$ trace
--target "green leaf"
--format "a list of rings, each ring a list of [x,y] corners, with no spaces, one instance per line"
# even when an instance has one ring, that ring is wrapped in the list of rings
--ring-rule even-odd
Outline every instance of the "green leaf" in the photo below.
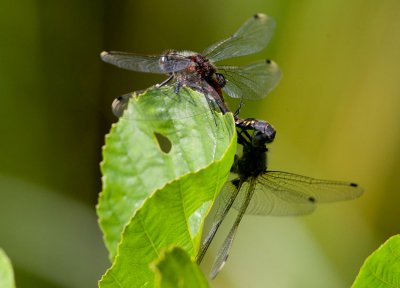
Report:
[[[103,186],[97,209],[100,224],[111,259],[115,257],[116,251],[123,229],[146,198],[169,182],[189,173],[194,172],[207,166],[215,160],[220,159],[232,140],[234,134],[234,123],[231,115],[223,115],[211,112],[204,95],[185,87],[180,90],[179,94],[175,94],[175,87],[153,88],[138,96],[131,99],[127,109],[117,124],[112,127],[110,134],[106,136],[106,143],[103,149],[103,161],[101,165]],[[171,149],[167,154],[164,148],[160,148],[158,134],[171,143]]]
[[[155,288],[205,288],[209,287],[207,280],[197,264],[193,262],[185,251],[178,247],[175,247],[166,251],[155,265],[154,269],[156,273]]]
[[[231,162],[226,160],[233,157],[235,150],[229,149],[230,156],[215,162],[208,167],[197,172],[186,175],[179,179],[168,184],[162,189],[153,194],[136,213],[132,220],[126,227],[123,234],[123,238],[118,250],[118,254],[112,267],[101,280],[100,287],[153,287],[154,275],[149,266],[153,261],[159,258],[162,250],[166,247],[173,245],[181,247],[193,257],[197,254],[200,242],[202,225],[213,201],[226,180]]]
[[[5,253],[1,248],[0,250],[0,288],[10,288],[15,287],[14,276],[14,275],[11,263],[9,259]]]
[[[161,89],[151,89],[144,94],[130,101],[122,119],[113,127],[111,132],[107,137],[103,154],[104,160],[102,164],[103,180],[103,190],[99,201],[98,212],[107,247],[114,262],[100,282],[100,287],[154,287],[154,272],[149,268],[151,263],[158,259],[162,250],[172,245],[181,247],[192,257],[196,256],[200,243],[203,223],[217,195],[228,177],[236,149],[235,125],[231,114],[223,115],[211,112],[204,95],[185,88],[186,93],[175,94],[174,88],[168,87]],[[160,141],[169,142],[170,148],[160,148]],[[118,246],[118,253],[114,260]]]
[[[352,287],[355,288],[361,287],[386,288],[400,287],[400,234],[392,237],[388,240],[367,258],[360,271]]]

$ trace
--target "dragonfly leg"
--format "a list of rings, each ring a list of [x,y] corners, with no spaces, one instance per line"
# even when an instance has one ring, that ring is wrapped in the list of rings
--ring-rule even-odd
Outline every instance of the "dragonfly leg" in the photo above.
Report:
[[[170,76],[162,82],[161,83],[156,85],[157,88],[159,88],[166,85],[167,84],[174,78],[174,75],[172,74],[170,74]]]
[[[240,111],[244,104],[243,99],[242,97],[241,99],[238,107],[234,113],[234,116],[235,118],[239,115]]]

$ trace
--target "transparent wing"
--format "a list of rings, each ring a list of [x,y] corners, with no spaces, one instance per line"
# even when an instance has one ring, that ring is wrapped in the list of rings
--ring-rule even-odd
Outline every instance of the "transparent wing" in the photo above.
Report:
[[[212,230],[214,235],[230,207],[229,204],[233,202],[232,206],[238,210],[238,215],[219,251],[213,265],[210,275],[212,279],[216,277],[223,267],[226,262],[236,234],[240,222],[244,214],[267,215],[283,216],[292,215],[299,215],[311,213],[316,207],[316,202],[330,202],[353,199],[362,195],[363,189],[354,183],[338,181],[321,180],[308,177],[285,172],[275,171],[269,171],[257,177],[249,177],[246,181],[242,182],[237,178],[226,183],[221,193],[221,197],[225,203],[217,212],[217,220],[213,223],[218,223],[217,228]]]
[[[193,62],[183,54],[179,54],[179,52],[175,52],[170,54],[161,55],[142,55],[124,52],[112,51],[108,52],[104,50],[101,54],[101,57],[104,62],[111,64],[124,69],[140,72],[145,72],[149,73],[162,74],[171,73],[183,70]],[[160,66],[160,59],[165,56],[167,56],[165,61]]]
[[[327,203],[354,199],[360,197],[363,193],[363,188],[354,183],[341,181],[326,180],[316,179],[309,177],[286,172],[276,171],[267,171],[261,178],[264,183],[270,183],[271,187],[281,187],[289,190],[296,191],[306,197],[314,199],[314,202],[319,203]]]
[[[239,193],[243,201],[239,201],[238,197],[234,202],[240,206],[238,210],[238,214],[227,236],[219,250],[216,257],[210,274],[210,278],[214,279],[221,270],[225,264],[229,255],[230,250],[232,246],[238,227],[246,211],[251,200],[253,195],[256,182],[255,183],[255,178],[251,177],[247,183],[247,187],[238,187],[240,191]]]
[[[308,177],[285,172],[275,171],[268,171],[257,178],[255,192],[246,212],[246,214],[261,215],[287,216],[292,215],[302,215],[311,213],[316,207],[315,203],[331,202],[355,199],[363,194],[363,189],[354,183],[337,181],[321,180]],[[235,209],[239,208],[235,201],[234,205]],[[247,185],[243,185],[243,190]]]
[[[264,14],[258,13],[249,19],[230,37],[220,42],[214,44],[205,49],[202,54],[212,61],[217,62],[228,58],[232,58],[255,53],[266,47],[272,36],[275,28],[275,21],[270,17]]]
[[[276,186],[272,188],[266,186],[260,175],[255,181],[254,193],[246,210],[246,214],[257,215],[271,215],[276,216],[297,215],[308,214],[315,210],[315,203],[306,198],[305,196],[294,191],[290,191],[284,187]],[[239,193],[236,200],[233,205],[236,210],[240,209],[243,202],[246,201],[246,195],[243,193]],[[252,177],[243,183],[241,189],[245,190],[249,189],[250,179],[255,179]],[[225,201],[229,199],[227,194],[222,194]]]
[[[160,67],[159,63],[160,57],[159,55],[142,55],[124,52],[112,51],[103,51],[100,55],[102,60],[107,63],[114,65],[120,68],[140,72],[152,73],[159,74],[163,74],[168,73]]]
[[[222,74],[226,80],[226,84],[223,89],[230,96],[234,98],[241,98],[255,100],[263,98],[274,89],[281,79],[281,72],[278,65],[274,61],[268,60],[263,60],[244,66],[239,67],[231,66],[226,66],[218,67],[218,72]]]
[[[196,258],[197,263],[200,264],[204,256],[214,237],[219,228],[229,211],[232,205],[235,200],[240,189],[241,182],[239,182],[238,187],[232,185],[230,181],[225,183],[223,190],[228,196],[229,194],[229,199],[223,203],[219,205],[212,224],[207,236],[202,243],[200,250]],[[221,198],[218,199],[221,200]]]

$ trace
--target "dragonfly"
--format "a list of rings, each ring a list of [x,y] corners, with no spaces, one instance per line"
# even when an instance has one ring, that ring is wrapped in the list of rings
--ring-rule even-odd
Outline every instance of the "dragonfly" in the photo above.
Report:
[[[200,248],[196,261],[200,264],[211,242],[229,210],[233,207],[239,212],[230,230],[218,252],[210,273],[210,278],[214,279],[221,270],[226,262],[240,223],[244,214],[257,215],[290,216],[309,214],[315,210],[316,204],[354,199],[362,195],[363,189],[357,184],[350,182],[322,180],[287,172],[267,170],[267,149],[266,144],[272,142],[274,129],[268,122],[254,119],[249,119],[247,124],[253,121],[251,125],[246,125],[246,120],[237,128],[238,141],[243,147],[242,157],[235,159],[231,172],[235,173],[236,177],[225,184],[220,195],[223,204],[218,208],[210,230]]]
[[[275,88],[281,77],[281,73],[277,64],[271,60],[262,60],[243,66],[218,66],[213,63],[232,58],[253,54],[260,51],[266,47],[272,37],[276,22],[271,17],[259,12],[249,19],[231,36],[208,47],[201,53],[186,51],[169,50],[159,55],[143,55],[131,53],[114,51],[102,51],[101,56],[103,61],[121,68],[134,71],[168,75],[168,79],[155,86],[160,87],[174,80],[176,84],[176,94],[185,85],[199,91],[205,95],[209,103],[214,101],[223,113],[230,112],[222,96],[222,89],[230,96],[234,98],[255,100],[262,99]],[[217,93],[208,93],[208,88],[204,88],[204,83],[212,87]],[[127,101],[127,96],[119,101]]]

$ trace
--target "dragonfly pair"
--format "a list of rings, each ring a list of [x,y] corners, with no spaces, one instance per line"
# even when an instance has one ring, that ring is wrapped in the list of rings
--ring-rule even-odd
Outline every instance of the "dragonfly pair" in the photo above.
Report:
[[[282,215],[300,215],[311,213],[315,208],[317,203],[354,199],[362,194],[362,188],[353,183],[347,182],[320,180],[285,172],[267,170],[267,144],[274,140],[275,130],[268,122],[255,119],[240,119],[235,112],[235,122],[238,134],[238,142],[243,148],[242,156],[236,159],[231,171],[236,177],[226,183],[220,195],[224,204],[219,207],[209,233],[202,245],[196,261],[200,263],[218,229],[231,207],[239,211],[236,219],[217,256],[211,272],[211,277],[214,278],[222,268],[227,258],[240,222],[244,214],[284,216]],[[275,24],[272,18],[263,14],[256,14],[242,25],[232,36],[209,47],[201,53],[190,52],[168,51],[161,55],[148,56],[121,52],[102,52],[101,57],[106,62],[129,70],[152,73],[167,74],[168,78],[157,87],[163,86],[171,81],[175,81],[175,91],[178,95],[182,87],[187,86],[204,94],[210,106],[216,106],[224,113],[230,112],[222,96],[222,90],[233,98],[257,100],[265,97],[279,82],[281,75],[278,65],[270,60],[263,60],[244,66],[218,66],[213,63],[226,59],[252,54],[265,48],[272,36]],[[114,113],[120,117],[131,95],[125,95],[116,99],[113,104]]]

